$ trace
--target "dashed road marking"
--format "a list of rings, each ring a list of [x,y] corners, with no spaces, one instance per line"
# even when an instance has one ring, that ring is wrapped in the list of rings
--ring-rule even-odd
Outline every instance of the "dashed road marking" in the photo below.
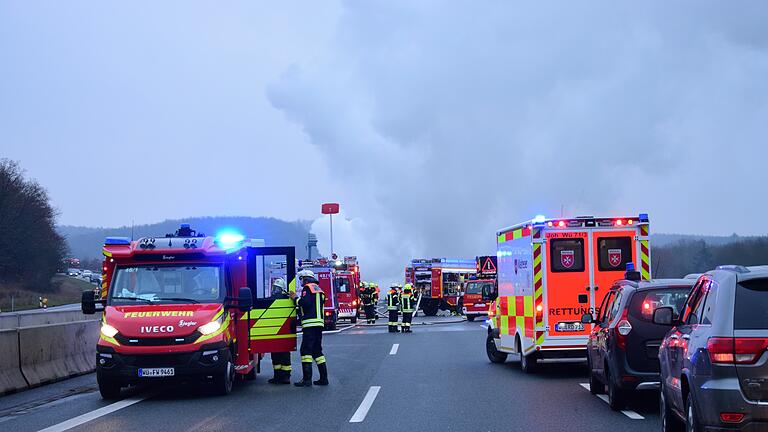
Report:
[[[399,346],[399,344],[395,343],[392,347],[389,353],[390,355],[394,355],[397,353]]]
[[[371,386],[369,389],[360,405],[349,421],[351,423],[359,423],[363,421],[376,398],[381,386]]]
[[[636,420],[643,420],[646,418],[636,412],[629,410],[622,410],[621,412],[626,416],[631,419]],[[603,401],[608,404],[610,403],[608,396],[604,394],[598,394],[597,397]],[[589,391],[590,388],[588,383],[580,383],[580,386]]]
[[[153,396],[153,394],[147,394],[142,396],[135,396],[111,404],[65,421],[38,431],[40,432],[63,432],[93,420],[130,406]]]

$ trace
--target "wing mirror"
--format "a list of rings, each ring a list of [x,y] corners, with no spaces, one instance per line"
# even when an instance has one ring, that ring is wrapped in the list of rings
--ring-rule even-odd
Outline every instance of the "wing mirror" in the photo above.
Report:
[[[82,292],[81,301],[81,305],[82,313],[88,315],[92,315],[96,313],[96,307],[95,296],[94,292],[89,290]]]
[[[594,323],[596,322],[592,314],[586,314],[582,315],[580,322],[584,324],[589,324]]]
[[[656,309],[653,314],[653,323],[661,325],[669,326],[673,325],[674,319],[674,311],[672,307],[660,307]]]
[[[238,291],[238,308],[242,311],[250,311],[253,307],[253,299],[251,289],[248,287],[241,287]]]

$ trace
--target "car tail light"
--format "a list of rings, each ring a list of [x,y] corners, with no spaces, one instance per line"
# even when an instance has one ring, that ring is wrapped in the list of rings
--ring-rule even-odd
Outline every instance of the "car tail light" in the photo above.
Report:
[[[744,418],[746,414],[740,413],[732,413],[722,412],[724,413],[720,413],[720,420],[725,423],[737,423],[741,422]]]
[[[768,338],[726,338],[716,337],[708,339],[707,348],[711,362],[717,364],[754,364],[768,347]]]
[[[617,325],[615,331],[617,346],[621,349],[626,349],[626,336],[632,331],[632,326],[627,319],[628,313],[628,308],[625,308],[622,315],[620,320]]]

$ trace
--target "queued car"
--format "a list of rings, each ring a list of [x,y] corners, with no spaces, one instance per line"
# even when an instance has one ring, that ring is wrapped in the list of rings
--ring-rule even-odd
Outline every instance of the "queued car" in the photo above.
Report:
[[[73,268],[69,268],[67,271],[67,275],[70,276],[76,277],[79,276],[81,271],[79,269]]]
[[[94,273],[90,270],[83,270],[81,274],[79,275],[84,279],[86,279],[90,281],[90,279],[93,274]]]
[[[721,266],[698,278],[678,318],[673,307],[663,306],[654,311],[653,322],[659,325],[674,325],[661,344],[659,352],[661,381],[660,402],[662,429],[666,432],[683,430],[692,431],[768,431],[768,266],[747,267],[737,266]]]
[[[658,324],[653,322],[653,312],[660,307],[669,307],[678,313],[684,305],[695,280],[687,279],[659,279],[650,281],[617,280],[602,301],[597,318],[588,313],[581,319],[584,324],[594,324],[587,343],[587,359],[590,378],[589,382],[590,392],[594,394],[603,394],[607,386],[609,405],[614,410],[620,410],[625,406],[633,391],[658,389],[660,385],[658,351],[662,340],[672,324]]]

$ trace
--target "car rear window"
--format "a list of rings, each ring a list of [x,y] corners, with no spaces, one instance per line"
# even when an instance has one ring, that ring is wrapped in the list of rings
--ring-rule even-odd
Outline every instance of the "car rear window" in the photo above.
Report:
[[[735,329],[768,329],[768,278],[744,281],[737,284],[735,302],[734,325]]]
[[[672,307],[674,311],[675,316],[679,316],[691,290],[691,287],[666,287],[638,292],[634,295],[631,306],[631,315],[636,318],[646,321],[651,322],[653,318],[653,314],[656,309],[660,307]]]
[[[554,239],[550,240],[550,257],[551,267],[553,272],[584,272],[584,239],[578,239]]]

